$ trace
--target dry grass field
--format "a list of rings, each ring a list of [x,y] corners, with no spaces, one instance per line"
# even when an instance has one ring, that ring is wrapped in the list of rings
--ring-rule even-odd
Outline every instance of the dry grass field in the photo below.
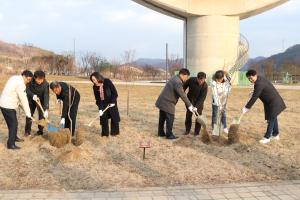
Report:
[[[92,189],[122,187],[168,186],[172,185],[218,183],[296,179],[300,179],[300,100],[300,90],[279,90],[288,107],[279,117],[281,140],[263,146],[257,142],[263,136],[266,126],[264,119],[262,103],[258,101],[248,114],[243,117],[240,128],[241,143],[232,145],[226,145],[226,136],[222,136],[220,143],[216,141],[208,145],[201,142],[200,137],[188,136],[183,136],[185,108],[181,100],[177,103],[174,127],[174,134],[181,137],[174,141],[170,141],[156,137],[157,132],[158,112],[154,105],[156,99],[162,88],[151,86],[116,85],[119,93],[118,103],[121,116],[121,134],[116,137],[103,138],[99,135],[100,127],[98,122],[91,127],[86,126],[98,113],[93,96],[91,84],[84,84],[72,83],[81,92],[81,101],[79,110],[77,127],[84,132],[85,140],[81,146],[76,147],[71,144],[59,149],[51,146],[45,137],[37,136],[30,138],[25,138],[25,142],[17,144],[23,149],[16,151],[6,150],[7,130],[2,114],[0,116],[0,189],[7,189],[63,189],[67,190],[76,189]],[[241,109],[248,99],[249,89],[242,89],[234,88],[229,99],[227,116],[228,126],[234,117],[238,116]],[[57,127],[60,120],[58,108],[53,94],[51,93],[50,104],[51,102],[50,119]],[[139,143],[144,140],[150,141],[152,146],[146,153],[146,159],[142,160],[142,151],[139,147]],[[209,93],[205,105],[204,114],[210,122],[211,114],[211,98]],[[24,114],[19,115],[19,136],[23,137],[24,131]],[[127,88],[130,90],[129,116],[126,115]],[[0,92],[7,78],[2,76],[0,80]],[[33,125],[33,132],[38,128]],[[57,79],[63,80],[64,76]]]

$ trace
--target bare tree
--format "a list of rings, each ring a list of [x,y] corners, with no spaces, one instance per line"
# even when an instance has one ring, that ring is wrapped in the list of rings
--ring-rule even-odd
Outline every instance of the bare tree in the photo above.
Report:
[[[169,65],[169,71],[170,75],[174,75],[175,71],[176,71],[180,70],[183,66],[183,59],[180,58],[178,54],[177,55],[175,54],[171,54],[168,61]]]

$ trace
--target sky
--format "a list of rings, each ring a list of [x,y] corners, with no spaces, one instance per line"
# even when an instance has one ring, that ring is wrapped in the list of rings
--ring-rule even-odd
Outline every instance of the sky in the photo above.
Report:
[[[110,59],[120,59],[125,50],[134,50],[135,54],[135,58],[165,58],[165,43],[168,43],[170,54],[182,56],[183,48],[183,21],[169,17],[146,8],[130,0],[25,0],[0,0],[0,40],[12,43],[22,44],[26,43],[59,53],[73,51],[75,42],[76,56],[86,52],[94,52]],[[292,45],[296,44],[300,44],[300,0],[290,0],[290,1],[278,7],[253,17],[240,21],[240,32],[247,37],[250,44],[250,57],[267,56],[278,53]]]

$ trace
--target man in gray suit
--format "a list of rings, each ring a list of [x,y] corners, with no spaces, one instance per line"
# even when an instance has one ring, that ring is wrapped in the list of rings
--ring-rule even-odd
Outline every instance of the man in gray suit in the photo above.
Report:
[[[179,138],[174,135],[172,131],[174,119],[175,111],[175,105],[177,104],[179,97],[182,99],[190,111],[193,112],[198,109],[192,105],[183,89],[183,84],[188,78],[190,74],[189,70],[184,68],[182,68],[179,72],[179,74],[174,76],[168,81],[157,100],[155,104],[159,109],[159,115],[158,136],[161,137],[165,137],[165,135],[167,139],[174,139]],[[164,131],[164,124],[166,120],[166,134]]]

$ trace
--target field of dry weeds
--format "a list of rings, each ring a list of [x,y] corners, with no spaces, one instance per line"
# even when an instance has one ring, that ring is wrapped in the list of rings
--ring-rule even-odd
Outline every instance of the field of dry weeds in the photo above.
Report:
[[[223,136],[220,143],[215,141],[208,145],[202,143],[199,137],[189,136],[183,136],[185,108],[181,100],[177,106],[174,127],[174,134],[181,137],[177,140],[170,141],[156,137],[157,132],[158,112],[154,105],[156,99],[162,88],[155,86],[133,86],[117,85],[119,96],[118,100],[121,117],[121,134],[116,137],[103,138],[99,136],[100,130],[99,123],[95,123],[92,128],[87,126],[90,120],[97,116],[97,110],[92,91],[91,84],[72,84],[81,92],[81,101],[78,116],[78,127],[84,132],[85,140],[81,146],[68,145],[60,149],[50,146],[46,138],[39,136],[31,138],[25,138],[25,142],[18,145],[23,148],[19,151],[10,151],[6,149],[7,131],[2,114],[0,116],[0,189],[38,188],[43,189],[93,189],[117,187],[135,187],[214,183],[218,183],[296,179],[300,179],[300,115],[300,90],[279,90],[288,107],[279,117],[281,140],[267,145],[259,145],[258,140],[263,136],[266,126],[264,119],[262,103],[258,101],[252,109],[243,119],[240,127],[241,143],[232,145],[226,145],[226,136]],[[228,123],[237,116],[248,98],[249,89],[242,89],[234,88],[229,99],[228,110]],[[50,120],[57,126],[59,122],[59,111],[53,94],[51,94]],[[139,147],[139,143],[144,140],[150,141],[152,146],[147,152],[146,160],[142,160],[142,151]],[[209,93],[205,105],[204,114],[209,120],[211,116],[211,98]],[[19,114],[19,128],[18,135],[23,137],[24,131],[24,113]],[[0,85],[0,92],[7,78],[1,76]],[[127,90],[129,90],[129,116],[127,116]],[[33,131],[38,128],[34,126]]]

